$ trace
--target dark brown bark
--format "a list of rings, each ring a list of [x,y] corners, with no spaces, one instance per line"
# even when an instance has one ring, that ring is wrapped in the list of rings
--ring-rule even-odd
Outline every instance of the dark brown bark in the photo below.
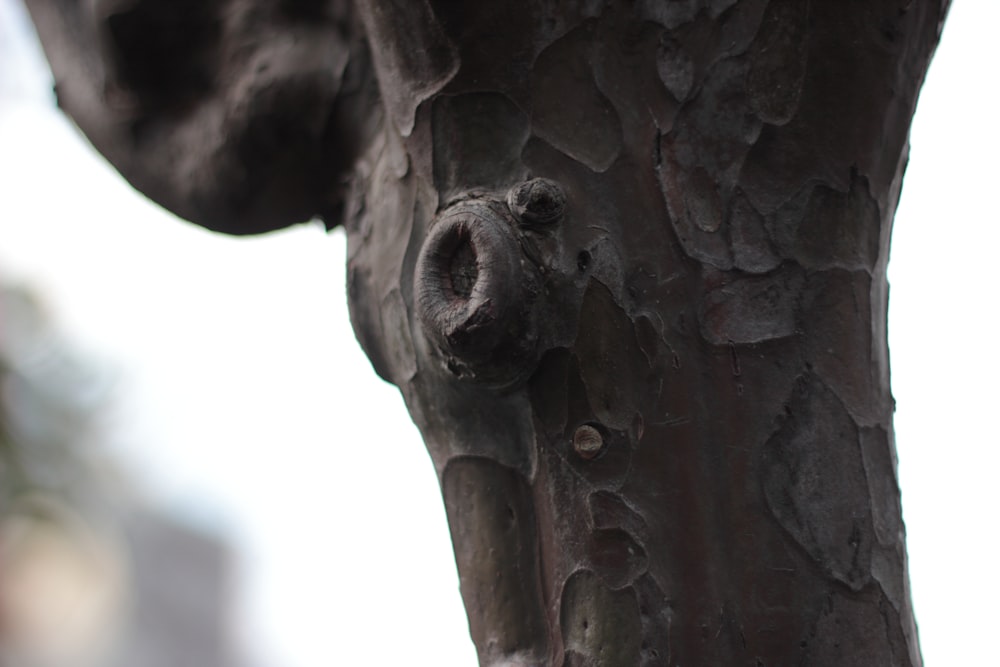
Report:
[[[617,3],[371,1],[357,4],[357,19],[346,3],[216,2],[187,12],[157,0],[98,4],[92,16],[72,2],[29,2],[56,73],[61,101],[110,160],[152,198],[209,227],[237,233],[260,231],[316,214],[348,228],[349,294],[355,331],[379,375],[399,386],[440,476],[473,637],[484,665],[919,665],[896,477],[885,326],[889,237],[906,157],[909,120],[948,5],[941,0],[705,0]],[[92,30],[65,42],[66,26],[85,15]]]

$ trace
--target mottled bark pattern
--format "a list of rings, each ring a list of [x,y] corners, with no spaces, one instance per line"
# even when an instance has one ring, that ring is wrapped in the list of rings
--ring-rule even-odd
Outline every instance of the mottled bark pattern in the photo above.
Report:
[[[156,196],[185,177],[178,162],[161,163],[138,150],[141,142],[189,136],[184,124],[216,99],[236,100],[230,115],[189,122],[216,131],[219,151],[261,126],[277,138],[248,161],[207,163],[209,194],[228,201],[234,166],[282,193],[268,221],[254,217],[241,229],[216,220],[214,207],[197,209],[201,223],[231,231],[255,231],[315,213],[347,226],[352,321],[360,341],[380,376],[398,385],[426,442],[442,483],[470,626],[483,665],[921,665],[907,578],[893,439],[886,328],[888,242],[907,152],[908,122],[948,4],[941,0],[636,0],[635,2],[372,0],[357,4],[358,19],[338,3],[207,2],[178,71],[109,58],[119,86],[133,89],[138,110],[134,143],[105,153],[157,199],[194,218],[187,206],[204,201],[182,189]],[[251,70],[222,59],[238,40],[233,16],[281,10],[289,25],[274,34],[302,31],[273,85],[264,73],[248,74],[243,93],[233,93],[233,78]],[[169,47],[156,41],[137,45],[113,25],[152,21],[156,0],[121,3],[133,7],[107,23],[113,45],[153,52]],[[269,171],[268,155],[305,170],[309,187],[297,190]],[[77,117],[100,147],[108,109]],[[43,35],[51,8],[75,3],[34,0]],[[262,32],[249,53],[268,53],[280,38]],[[46,43],[60,78],[59,47]],[[355,31],[363,28],[369,50],[358,46]]]

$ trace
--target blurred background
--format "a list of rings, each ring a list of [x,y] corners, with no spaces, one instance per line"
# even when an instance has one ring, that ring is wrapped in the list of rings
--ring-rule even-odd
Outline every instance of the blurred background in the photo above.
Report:
[[[54,107],[51,77],[19,0],[0,0],[0,667],[314,667],[318,665],[393,665],[414,661],[460,667],[474,665],[441,498],[432,467],[396,389],[378,380],[353,338],[345,307],[345,237],[308,224],[255,239],[220,237],[173,218],[131,190]],[[1000,317],[992,283],[1000,217],[992,197],[999,153],[991,32],[1000,21],[1000,4],[956,0],[913,122],[911,158],[894,232],[889,325],[900,471],[914,601],[926,665],[986,664],[993,655],[996,536],[989,526],[997,504],[998,430],[992,421],[1000,362],[993,348]]]

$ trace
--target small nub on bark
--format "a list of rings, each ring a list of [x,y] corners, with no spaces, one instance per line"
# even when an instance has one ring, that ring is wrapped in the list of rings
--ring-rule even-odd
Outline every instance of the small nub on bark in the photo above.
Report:
[[[586,460],[590,460],[595,458],[602,453],[605,447],[604,437],[598,429],[591,425],[587,424],[583,424],[576,429],[573,438],[573,448],[580,457]]]

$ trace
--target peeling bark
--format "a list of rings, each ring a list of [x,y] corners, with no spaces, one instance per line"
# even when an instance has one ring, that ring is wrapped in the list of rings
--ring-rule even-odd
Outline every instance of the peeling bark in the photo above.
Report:
[[[30,0],[30,7],[55,72],[60,102],[130,182],[176,213],[217,230],[252,234],[316,215],[347,228],[349,297],[356,334],[380,376],[398,385],[440,475],[472,634],[483,665],[920,665],[896,479],[886,329],[888,239],[906,159],[909,120],[947,8],[947,1],[717,0],[557,3],[540,0],[499,3],[363,2],[297,2],[215,1],[191,8],[158,0],[85,2]]]

